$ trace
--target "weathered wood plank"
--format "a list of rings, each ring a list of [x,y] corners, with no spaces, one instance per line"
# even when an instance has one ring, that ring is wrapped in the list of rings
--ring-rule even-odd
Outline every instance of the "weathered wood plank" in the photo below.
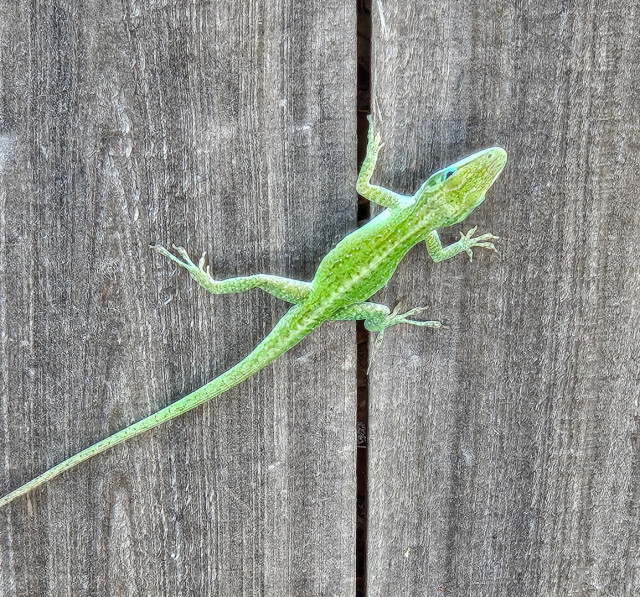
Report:
[[[472,264],[463,255],[445,264],[431,264],[422,248],[413,251],[382,298],[387,304],[424,305],[451,327],[438,333],[410,327],[390,329],[371,369],[369,467],[368,596],[407,595],[537,596],[640,595],[639,507],[640,484],[639,401],[640,280],[637,201],[640,166],[640,15],[634,2],[584,1],[573,3],[376,2],[374,16],[374,105],[385,144],[377,181],[408,193],[431,171],[471,151],[496,143],[505,144],[511,157],[506,170],[484,205],[464,224],[501,235],[498,255],[478,251]],[[458,228],[445,234],[449,241],[457,236]]]
[[[180,397],[238,361],[267,333],[287,306],[257,292],[211,298],[147,247],[153,242],[185,244],[194,257],[208,248],[213,272],[220,276],[265,271],[307,280],[333,242],[355,226],[355,8],[336,0],[252,2],[115,1],[7,3],[1,9],[2,63],[0,233],[0,376],[0,492],[10,489],[78,450]],[[354,586],[355,488],[355,337],[352,323],[326,326],[267,371],[222,398],[90,462],[0,512],[0,594],[5,595],[352,595]]]

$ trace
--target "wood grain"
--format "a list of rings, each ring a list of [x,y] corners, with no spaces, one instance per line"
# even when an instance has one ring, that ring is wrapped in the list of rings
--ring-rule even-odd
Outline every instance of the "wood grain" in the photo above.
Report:
[[[207,297],[189,278],[147,248],[154,242],[184,244],[195,258],[208,249],[212,271],[220,277],[263,271],[307,280],[333,243],[355,227],[355,8],[334,0],[253,2],[115,1],[28,3],[4,3],[1,13],[0,200],[0,491],[6,492],[69,455],[195,389],[249,352],[284,312],[287,306],[256,291],[238,296]],[[79,467],[0,513],[0,594],[9,596],[150,595],[353,595],[355,580],[355,335],[353,323],[327,325],[267,371],[216,401]]]
[[[390,329],[371,367],[369,465],[368,597],[395,595],[546,596],[630,596],[640,594],[639,501],[640,492],[639,387],[640,274],[637,201],[640,184],[640,15],[635,2],[528,3],[500,1],[475,3],[459,2],[375,2],[373,67],[376,116],[385,144],[376,181],[402,192],[411,192],[429,172],[486,145],[504,144],[511,159],[485,204],[464,224],[501,235],[498,255],[477,251],[472,264],[463,255],[443,264],[429,263],[423,247],[412,251],[381,298],[385,303],[431,307],[430,317],[443,319],[450,327],[437,333],[409,327]],[[458,234],[458,228],[442,235],[451,242]]]

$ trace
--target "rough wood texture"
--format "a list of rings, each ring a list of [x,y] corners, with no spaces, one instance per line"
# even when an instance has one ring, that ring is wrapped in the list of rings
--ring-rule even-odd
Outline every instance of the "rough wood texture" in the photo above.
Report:
[[[638,192],[640,185],[640,15],[635,2],[519,3],[420,2],[374,2],[374,105],[385,145],[377,181],[409,193],[432,170],[480,147],[500,142],[509,150],[510,162],[487,202],[466,223],[501,236],[498,255],[478,251],[472,264],[463,256],[442,264],[432,264],[419,247],[402,264],[383,297],[387,304],[400,301],[406,308],[425,304],[451,327],[437,333],[409,327],[391,329],[373,363],[370,393],[368,597],[399,595],[542,596],[630,596],[640,594],[640,488],[639,391],[640,292]],[[445,235],[450,241],[457,236],[457,228]]]
[[[208,248],[213,270],[219,277],[261,271],[308,279],[326,251],[355,225],[355,8],[338,0],[235,2],[139,1],[4,3],[1,12],[0,209],[0,491],[6,492],[59,460],[178,398],[238,361],[263,337],[287,306],[258,292],[209,298],[186,276],[147,248],[153,242],[185,244],[194,256]],[[355,581],[355,359],[353,323],[326,326],[267,371],[217,401],[89,462],[0,513],[0,594],[8,596],[155,595],[352,595]]]

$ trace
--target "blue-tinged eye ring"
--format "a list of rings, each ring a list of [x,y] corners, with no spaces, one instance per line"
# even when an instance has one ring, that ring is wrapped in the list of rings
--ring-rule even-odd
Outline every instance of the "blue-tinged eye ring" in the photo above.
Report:
[[[454,174],[455,170],[453,168],[446,171],[445,172],[443,177],[443,181],[446,180]]]

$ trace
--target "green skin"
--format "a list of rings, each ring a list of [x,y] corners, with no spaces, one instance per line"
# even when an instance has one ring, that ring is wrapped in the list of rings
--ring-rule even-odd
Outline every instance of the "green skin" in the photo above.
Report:
[[[357,190],[362,196],[388,209],[346,237],[322,259],[312,283],[261,274],[218,281],[210,277],[204,254],[196,266],[182,247],[176,247],[179,258],[159,245],[152,248],[185,269],[204,288],[214,294],[235,293],[258,287],[293,305],[260,344],[244,359],[232,368],[178,401],[76,454],[0,499],[0,508],[86,460],[184,413],[236,386],[268,365],[293,347],[326,320],[364,320],[366,329],[379,333],[379,341],[386,328],[400,323],[437,328],[442,324],[437,321],[417,321],[410,318],[425,309],[417,308],[401,314],[382,305],[365,301],[388,283],[401,260],[414,245],[425,241],[429,254],[436,263],[465,251],[472,259],[472,248],[478,247],[496,250],[491,241],[498,239],[489,233],[473,238],[474,228],[452,245],[443,248],[437,230],[463,221],[484,200],[485,195],[504,167],[507,157],[503,148],[495,147],[478,152],[432,175],[412,197],[404,196],[370,183],[381,145],[370,118],[367,153],[357,180]]]

